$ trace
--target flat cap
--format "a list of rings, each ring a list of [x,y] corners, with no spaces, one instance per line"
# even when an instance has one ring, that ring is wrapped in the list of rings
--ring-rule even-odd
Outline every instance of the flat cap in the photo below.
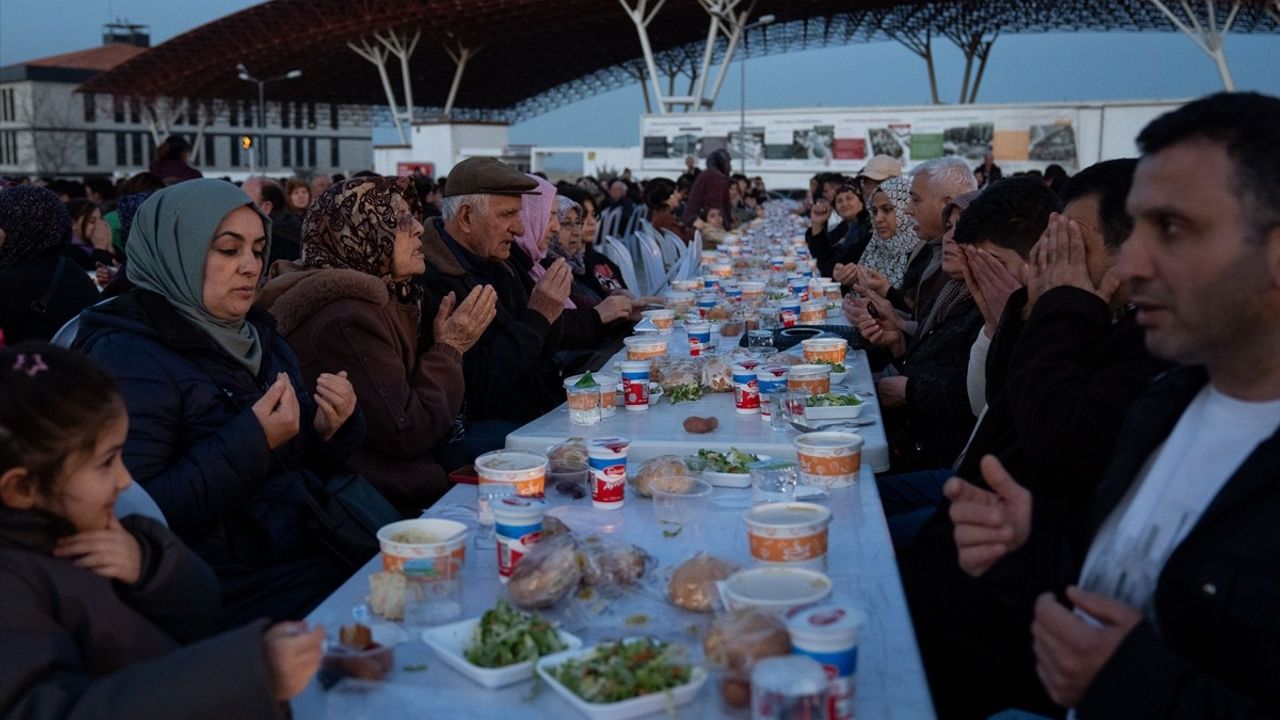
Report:
[[[520,195],[537,193],[538,183],[529,176],[494,158],[484,157],[473,157],[462,161],[453,167],[447,177],[444,196],[449,197],[478,194],[483,195]]]
[[[872,157],[858,174],[858,177],[866,177],[876,181],[883,181],[893,177],[899,177],[902,173],[902,167],[900,161],[888,155],[879,154]]]

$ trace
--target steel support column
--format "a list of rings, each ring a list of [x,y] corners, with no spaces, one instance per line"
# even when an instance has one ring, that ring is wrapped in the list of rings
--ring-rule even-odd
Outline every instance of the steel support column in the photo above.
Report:
[[[1241,0],[1232,0],[1229,11],[1219,27],[1218,20],[1218,0],[1204,0],[1207,22],[1202,24],[1191,4],[1191,0],[1180,0],[1181,7],[1186,16],[1187,23],[1170,9],[1166,0],[1149,0],[1163,12],[1178,29],[1186,35],[1205,53],[1214,61],[1225,90],[1234,91],[1235,87],[1223,46],[1223,42],[1233,23],[1241,6]]]

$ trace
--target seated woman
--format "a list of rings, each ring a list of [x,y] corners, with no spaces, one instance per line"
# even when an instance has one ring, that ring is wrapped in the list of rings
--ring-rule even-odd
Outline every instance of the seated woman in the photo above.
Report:
[[[99,300],[99,294],[93,282],[75,261],[74,254],[84,254],[70,245],[71,223],[69,212],[53,191],[33,185],[22,185],[0,190],[0,327],[6,343],[11,344],[26,340],[49,340],[70,319]]]
[[[116,258],[113,251],[111,229],[102,218],[102,214],[98,205],[84,198],[74,198],[67,203],[67,208],[71,216],[72,226],[71,244],[78,252],[68,254],[84,271],[95,271],[99,263],[108,267],[114,266]]]
[[[298,178],[292,178],[285,184],[285,192],[287,200],[286,205],[287,210],[300,218],[306,213],[313,200],[310,187],[306,182]]]
[[[198,178],[156,192],[138,209],[129,240],[128,278],[134,287],[110,302],[83,312],[75,344],[115,377],[126,403],[130,425],[123,458],[131,474],[156,501],[176,534],[212,566],[223,587],[223,627],[264,616],[276,619],[304,616],[350,574],[350,568],[331,556],[308,531],[311,498],[305,493],[321,491],[326,475],[339,471],[363,438],[364,429],[350,382],[340,376],[322,374],[313,387],[305,384],[294,352],[277,332],[270,314],[252,306],[269,247],[269,221],[239,188],[220,180]]]
[[[587,272],[582,233],[582,206],[565,195],[556,195],[557,215],[560,231],[550,237],[547,257],[543,259],[543,264],[549,264],[556,258],[562,258],[568,263],[573,275],[573,280],[569,299],[579,308],[593,308],[603,300],[603,296],[597,293],[587,281]]]
[[[718,208],[713,207],[702,210],[694,224],[695,228],[700,232],[704,240],[704,247],[723,241],[727,234],[724,216]]]
[[[873,194],[871,204],[873,234],[858,261],[841,261],[834,267],[832,277],[845,285],[863,284],[883,296],[889,296],[892,288],[898,288],[909,263],[911,253],[919,241],[916,231],[916,219],[906,211],[910,200],[911,177],[897,177],[884,181]]]
[[[158,521],[136,515],[117,518],[114,505],[132,480],[120,457],[130,418],[111,378],[80,354],[42,344],[26,343],[0,352],[0,528],[0,649],[0,716],[19,718],[222,718],[271,719],[287,717],[284,704],[306,686],[321,660],[324,629],[289,621],[270,627],[262,620],[212,637],[208,634],[218,612],[219,584],[207,565]]]
[[[551,241],[560,231],[555,186],[538,176],[529,176],[538,181],[538,192],[522,196],[521,220],[525,231],[513,244],[509,262],[518,272],[528,292],[545,272],[548,263],[544,264]],[[571,298],[566,300],[566,309],[561,316],[563,334],[558,343],[560,350],[585,350],[602,351],[614,344],[621,348],[618,328],[610,326],[629,319],[638,320],[639,305],[626,295],[612,294],[590,308],[579,308]]]
[[[666,230],[678,235],[686,244],[693,240],[693,229],[685,226],[677,219],[674,213],[675,208],[681,204],[682,197],[675,184],[668,180],[659,178],[651,181],[647,186],[645,200],[650,212],[650,221],[654,228],[660,231]]]
[[[811,255],[817,262],[819,272],[825,276],[831,276],[837,264],[859,262],[871,236],[871,226],[858,187],[849,181],[839,186],[831,203],[820,197],[810,211],[810,227],[805,234],[805,239]],[[833,228],[828,228],[833,208],[840,222]]]
[[[434,344],[419,354],[419,328],[425,291],[412,279],[426,271],[420,238],[424,227],[415,217],[420,199],[410,178],[362,177],[334,185],[312,205],[303,222],[301,264],[279,262],[270,270],[274,278],[263,287],[257,304],[273,313],[281,332],[298,354],[303,376],[309,385],[326,373],[345,373],[355,389],[368,429],[364,442],[350,459],[350,466],[370,480],[406,517],[416,517],[449,489],[445,471],[435,460],[434,448],[451,437],[465,396],[461,357],[476,342],[495,314],[496,293],[490,286],[478,287],[458,304],[452,294],[441,301],[434,322]]]

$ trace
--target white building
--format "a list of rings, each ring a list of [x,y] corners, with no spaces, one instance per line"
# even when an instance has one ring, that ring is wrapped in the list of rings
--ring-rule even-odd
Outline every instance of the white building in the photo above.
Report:
[[[153,159],[154,148],[169,135],[181,135],[193,146],[190,162],[207,176],[247,177],[252,172],[278,176],[359,171],[373,167],[372,116],[369,107],[305,102],[266,102],[265,127],[261,126],[256,100],[157,101],[77,92],[79,84],[136,56],[150,44],[143,25],[108,25],[100,47],[0,67],[0,176],[35,176],[126,175],[145,170]],[[246,82],[246,95],[256,94]],[[265,159],[260,149],[265,138]]]

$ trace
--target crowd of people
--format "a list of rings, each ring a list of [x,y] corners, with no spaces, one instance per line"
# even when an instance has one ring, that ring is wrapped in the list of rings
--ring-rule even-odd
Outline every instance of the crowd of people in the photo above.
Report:
[[[0,648],[0,714],[18,717],[124,716],[277,717],[317,669],[324,631],[300,621],[377,550],[371,537],[333,531],[331,501],[342,499],[367,526],[419,515],[452,487],[450,475],[563,401],[563,377],[604,365],[653,299],[635,294],[597,244],[601,212],[638,213],[683,240],[710,242],[757,217],[769,199],[762,180],[734,173],[723,149],[676,179],[553,182],[484,157],[464,160],[441,179],[374,175],[231,181],[202,178],[174,140],[151,169],[120,182],[60,180],[0,187]],[[1240,92],[1198,99],[1151,122],[1137,138],[1141,158],[1102,161],[1075,173],[1002,173],[989,157],[976,169],[951,156],[904,170],[895,158],[875,155],[856,176],[817,175],[798,210],[809,218],[805,238],[819,271],[843,284],[843,313],[867,349],[891,451],[891,471],[876,478],[936,709],[942,718],[982,718],[1007,708],[1085,718],[1260,717],[1280,714],[1279,544],[1267,538],[1280,513],[1280,99]],[[127,514],[141,502],[157,513]]]

